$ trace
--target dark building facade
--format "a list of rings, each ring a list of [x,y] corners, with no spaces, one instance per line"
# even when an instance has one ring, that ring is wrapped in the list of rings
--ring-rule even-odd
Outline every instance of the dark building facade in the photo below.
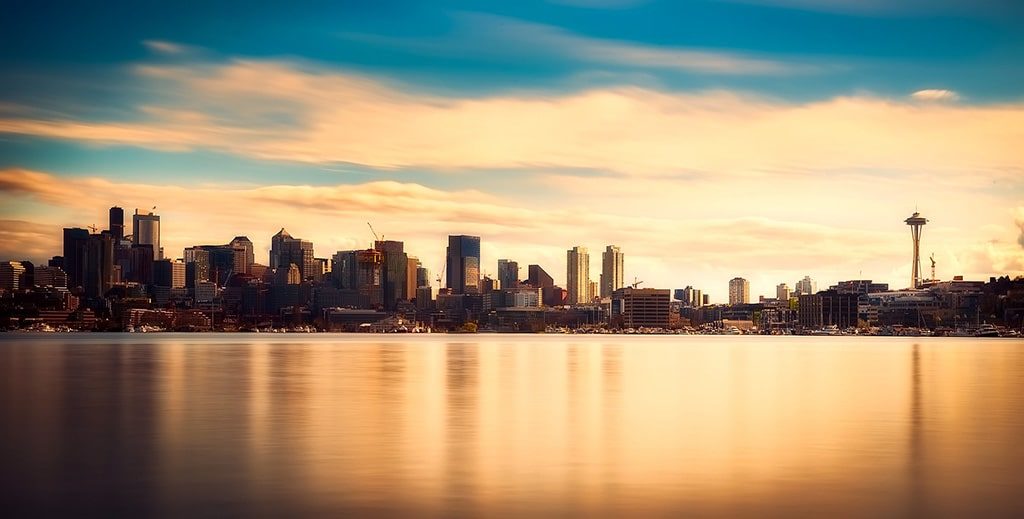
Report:
[[[800,295],[798,302],[798,324],[804,328],[819,328],[825,326],[836,326],[840,328],[856,327],[858,323],[858,295],[854,293],[842,293],[832,290],[810,295]]]
[[[109,218],[108,229],[116,245],[124,240],[124,212],[122,208],[115,206],[109,209]]]
[[[534,287],[543,289],[554,286],[553,278],[540,266],[535,264],[528,266],[528,276],[527,283]]]
[[[611,301],[611,318],[613,325],[625,328],[650,327],[667,328],[669,324],[670,305],[671,295],[669,289],[637,288],[627,287],[613,291]]]
[[[404,242],[389,240],[383,241],[377,240],[374,249],[381,253],[382,265],[381,271],[382,301],[385,309],[390,311],[395,309],[399,301],[407,300],[411,297],[407,292],[408,256],[404,251]]]
[[[67,275],[69,289],[83,286],[84,276],[84,260],[85,245],[90,235],[88,230],[80,228],[65,228],[63,231],[63,267]]]
[[[458,235],[451,235],[449,239],[447,251],[446,276],[447,286],[455,294],[475,294],[480,292],[480,238],[476,236]]]

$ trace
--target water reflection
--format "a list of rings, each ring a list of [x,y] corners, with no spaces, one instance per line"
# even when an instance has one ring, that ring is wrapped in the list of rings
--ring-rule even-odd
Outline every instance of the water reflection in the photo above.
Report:
[[[0,476],[8,515],[251,516],[333,515],[372,516],[503,516],[548,515],[599,516],[692,515],[717,517],[821,515],[856,516],[1020,516],[1024,511],[1016,490],[1024,486],[1024,344],[1004,341],[773,338],[543,337],[515,336],[419,337],[328,336],[272,338],[245,336],[162,335],[147,337],[85,335],[81,336],[19,336],[0,342]]]

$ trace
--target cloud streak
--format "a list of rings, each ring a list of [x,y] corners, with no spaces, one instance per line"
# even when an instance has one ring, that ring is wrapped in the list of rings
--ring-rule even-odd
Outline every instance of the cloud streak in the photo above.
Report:
[[[1018,142],[1024,142],[1024,104],[980,106],[907,102],[867,96],[842,97],[807,103],[792,103],[726,92],[674,93],[634,87],[613,87],[550,95],[531,93],[470,98],[441,97],[410,90],[362,76],[268,61],[236,61],[222,65],[186,66],[141,66],[137,71],[160,95],[161,103],[141,106],[137,121],[89,121],[0,117],[0,132],[109,145],[126,145],[165,150],[213,149],[261,159],[327,164],[345,162],[386,169],[413,168],[449,169],[589,168],[645,177],[700,171],[728,175],[769,170],[828,170],[880,168],[888,171],[991,172],[1021,168]]]

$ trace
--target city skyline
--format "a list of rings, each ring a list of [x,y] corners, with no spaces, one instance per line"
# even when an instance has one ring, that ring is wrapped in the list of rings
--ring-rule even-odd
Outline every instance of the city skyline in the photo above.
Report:
[[[528,2],[465,5],[455,2],[281,9],[247,6],[245,30],[260,38],[226,39],[210,28],[234,19],[240,6],[187,7],[142,13],[128,6],[69,6],[43,14],[19,3],[3,23],[0,50],[0,258],[43,261],[59,251],[62,227],[104,226],[111,205],[146,213],[156,205],[165,256],[176,256],[184,247],[249,235],[259,258],[268,253],[272,233],[282,227],[316,244],[318,257],[372,246],[367,220],[385,236],[401,240],[433,274],[444,264],[446,235],[482,236],[480,273],[495,276],[499,257],[544,266],[562,287],[565,249],[579,243],[596,252],[613,243],[630,256],[623,278],[662,288],[697,287],[724,302],[729,278],[748,278],[752,295],[772,295],[780,282],[793,283],[807,275],[823,284],[858,277],[903,287],[911,277],[910,241],[903,220],[916,209],[929,219],[920,255],[936,257],[938,278],[1024,275],[1024,181],[1019,128],[1024,127],[1023,76],[1016,62],[1022,8],[1002,2],[883,3],[764,1],[754,2]],[[304,30],[298,39],[274,29],[283,16]]]

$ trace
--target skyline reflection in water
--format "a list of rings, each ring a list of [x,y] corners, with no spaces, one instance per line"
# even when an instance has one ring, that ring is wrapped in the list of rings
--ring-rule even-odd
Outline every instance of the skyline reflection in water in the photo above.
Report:
[[[603,516],[689,515],[719,517],[825,515],[872,517],[1024,516],[1024,447],[1024,344],[1020,341],[955,339],[741,337],[257,335],[8,335],[0,341],[0,442],[3,507],[17,515],[222,515],[497,516],[548,515]]]

